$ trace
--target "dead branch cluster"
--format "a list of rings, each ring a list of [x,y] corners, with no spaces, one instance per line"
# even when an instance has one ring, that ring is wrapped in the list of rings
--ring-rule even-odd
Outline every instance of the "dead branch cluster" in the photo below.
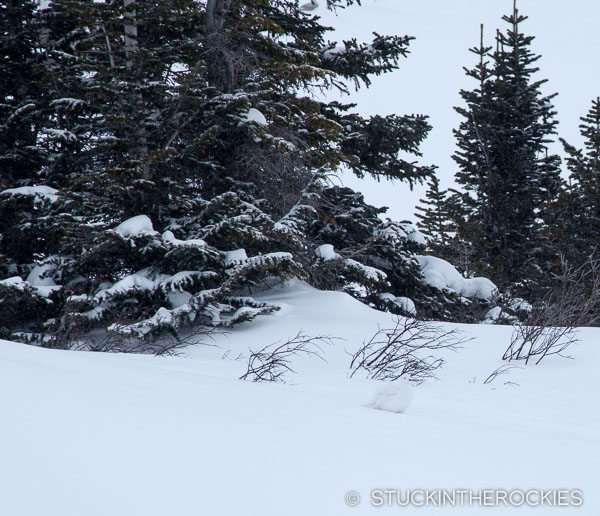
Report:
[[[370,379],[393,381],[403,378],[419,383],[431,378],[435,378],[435,372],[444,364],[444,359],[436,355],[442,351],[448,350],[457,351],[465,341],[457,330],[445,328],[438,323],[397,317],[392,328],[379,329],[371,339],[362,345],[352,357],[350,368],[352,377],[360,371],[365,371]]]
[[[149,354],[157,356],[179,356],[185,348],[194,345],[215,346],[210,341],[217,332],[224,333],[219,329],[203,325],[193,325],[177,332],[173,331],[164,332],[159,338],[152,340],[144,340],[133,337],[125,336],[115,332],[102,332],[95,335],[81,335],[77,338],[73,337],[66,349],[95,352],[118,353]]]
[[[255,351],[250,350],[250,354],[247,361],[247,370],[239,379],[244,380],[249,380],[253,382],[283,382],[286,374],[296,372],[292,367],[292,359],[302,356],[317,358],[324,361],[323,346],[332,344],[332,338],[328,336],[309,336],[300,331],[295,336],[282,343],[277,342],[266,346],[259,350]]]
[[[600,261],[592,258],[587,263],[579,267],[573,267],[563,261],[561,275],[558,279],[558,286],[546,294],[542,301],[534,305],[527,319],[520,325],[516,327],[512,335],[510,344],[503,355],[503,360],[524,360],[526,364],[533,360],[537,365],[546,357],[556,355],[569,358],[565,353],[570,346],[578,341],[576,329],[583,326],[597,326],[600,321]]]

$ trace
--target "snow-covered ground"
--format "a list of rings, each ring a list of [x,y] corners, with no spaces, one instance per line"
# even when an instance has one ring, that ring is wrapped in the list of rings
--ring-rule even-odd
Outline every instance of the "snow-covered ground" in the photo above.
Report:
[[[0,390],[2,397],[0,436],[0,514],[8,516],[80,516],[279,515],[294,516],[386,513],[431,514],[447,511],[459,514],[527,513],[529,508],[373,508],[369,498],[373,489],[582,489],[585,504],[578,508],[536,508],[537,514],[599,514],[600,500],[597,483],[600,466],[600,378],[598,374],[600,330],[581,330],[582,342],[572,349],[573,360],[550,358],[538,366],[516,369],[485,386],[483,382],[498,366],[512,330],[507,326],[461,326],[465,336],[473,339],[456,353],[450,353],[438,379],[409,390],[399,387],[400,404],[413,400],[403,414],[366,407],[386,384],[348,376],[349,354],[377,330],[377,325],[389,325],[391,316],[368,308],[342,293],[317,291],[298,281],[268,291],[259,298],[279,304],[282,310],[219,336],[207,346],[191,346],[180,357],[99,354],[48,350],[0,341]],[[246,366],[238,355],[293,336],[301,329],[308,335],[329,335],[343,339],[323,348],[327,361],[304,358],[293,361],[296,372],[285,385],[238,381]],[[345,498],[348,491],[357,491],[363,499],[357,507],[346,506]]]

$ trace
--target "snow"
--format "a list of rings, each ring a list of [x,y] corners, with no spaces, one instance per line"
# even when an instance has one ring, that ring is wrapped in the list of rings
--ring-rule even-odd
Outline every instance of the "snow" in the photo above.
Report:
[[[523,311],[528,313],[531,312],[533,308],[531,304],[525,300],[521,298],[513,298],[509,304],[509,308],[516,311]]]
[[[105,289],[101,289],[94,297],[96,302],[101,302],[112,297],[125,295],[134,291],[141,291],[145,290],[152,291],[156,288],[157,284],[155,280],[150,279],[145,275],[145,271],[142,271],[125,277],[110,287]]]
[[[237,250],[228,251],[224,252],[225,256],[225,265],[237,265],[246,262],[248,259],[245,249],[239,249]]]
[[[333,245],[329,244],[325,244],[318,246],[315,250],[315,255],[319,258],[326,261],[338,259],[341,257],[334,250]]]
[[[409,223],[404,223],[402,226],[404,231],[407,233],[407,240],[417,243],[421,245],[428,245],[424,234],[419,231],[416,227]]]
[[[126,220],[113,229],[117,233],[126,238],[132,238],[142,236],[154,236],[159,234],[154,229],[151,219],[145,215],[139,215]]]
[[[439,289],[447,289],[456,292],[465,297],[469,298],[492,299],[497,292],[497,288],[493,282],[486,278],[479,277],[466,279],[448,262],[442,259],[431,256],[416,256],[424,275],[424,282]]]
[[[409,314],[414,316],[418,314],[414,302],[410,298],[404,297],[397,297],[390,293],[384,293],[380,294],[380,298],[387,300],[397,305],[404,313]]]
[[[16,288],[23,291],[28,287],[32,287],[37,294],[41,297],[48,298],[51,293],[62,288],[63,287],[57,285],[50,279],[38,279],[35,274],[36,268],[34,268],[26,280],[24,280],[19,276],[14,276],[0,281],[0,286],[3,286],[11,288]],[[32,279],[32,283],[28,280]]]
[[[161,237],[163,241],[170,244],[174,246],[183,247],[202,247],[206,246],[206,242],[201,239],[197,239],[183,240],[177,239],[171,231],[165,231]]]
[[[383,271],[374,267],[367,266],[359,262],[352,259],[347,259],[343,262],[349,267],[360,271],[368,280],[380,282],[387,278],[387,274]]]
[[[7,189],[1,192],[0,191],[0,195],[15,195],[32,196],[38,199],[47,200],[51,202],[55,202],[58,198],[58,190],[47,186],[41,185],[37,186],[29,186]]]
[[[70,109],[73,109],[79,106],[85,105],[86,103],[84,100],[75,98],[66,97],[54,100],[49,103],[53,106],[58,105],[63,105]]]
[[[55,269],[55,266],[50,264],[45,264],[43,265],[36,265],[29,274],[26,279],[26,282],[30,284],[37,292],[40,296],[48,298],[52,292],[59,290],[63,287],[59,286],[55,282],[48,274]]]
[[[250,108],[246,116],[246,119],[251,122],[254,122],[260,125],[264,126],[268,125],[268,123],[265,116],[264,116],[262,112],[255,108]]]
[[[0,286],[8,287],[13,288],[17,288],[21,290],[25,290],[27,284],[22,278],[18,276],[14,276],[0,281]]]
[[[402,387],[348,376],[349,356],[381,326],[389,328],[391,315],[373,310],[340,292],[319,292],[296,280],[285,286],[273,286],[257,298],[278,304],[282,310],[218,335],[176,357],[167,357],[58,351],[0,341],[0,390],[4,392],[0,433],[2,514],[13,516],[129,516],[135,514],[150,516],[208,514],[212,516],[317,515],[374,514],[368,497],[372,489],[515,489],[582,489],[585,504],[569,514],[596,516],[600,510],[597,474],[600,464],[599,347],[600,329],[582,329],[571,360],[550,357],[540,365],[513,370],[486,386],[483,382],[499,365],[513,329],[504,326],[454,325],[473,340],[456,353],[448,353],[438,379],[413,388],[413,399],[402,414],[388,412],[405,406],[410,396]],[[330,335],[342,338],[322,348],[326,361],[297,357],[287,384],[265,384],[240,381],[248,352],[294,336],[300,328],[307,335]],[[418,510],[423,514],[515,514],[514,508],[473,507]],[[363,497],[358,507],[346,507],[345,496],[352,489]],[[416,514],[416,509],[396,508],[382,512]]]
[[[502,308],[498,306],[493,308],[487,312],[484,319],[486,323],[493,323],[497,321],[501,317],[502,313]]]

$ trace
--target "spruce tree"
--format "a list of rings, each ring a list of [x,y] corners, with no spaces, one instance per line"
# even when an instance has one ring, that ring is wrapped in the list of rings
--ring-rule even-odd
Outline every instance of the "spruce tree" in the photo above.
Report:
[[[515,4],[513,14],[502,18],[508,25],[507,31],[497,33],[497,50],[490,56],[492,65],[489,69],[485,60],[491,50],[482,44],[475,52],[480,56],[480,62],[476,69],[467,73],[478,80],[478,88],[472,92],[462,91],[461,95],[468,105],[457,110],[464,118],[456,133],[459,149],[454,158],[460,168],[456,181],[466,190],[462,200],[464,212],[469,214],[467,223],[463,227],[460,236],[474,251],[472,267],[475,272],[489,277],[502,287],[514,287],[522,293],[530,293],[533,281],[543,272],[538,265],[542,256],[541,232],[547,222],[549,204],[560,190],[559,156],[547,154],[547,146],[556,128],[552,99],[554,95],[542,96],[540,88],[546,81],[533,79],[538,69],[535,64],[541,56],[533,54],[530,47],[534,37],[525,35],[520,28],[527,17],[519,14]]]
[[[416,225],[422,233],[428,238],[428,245],[431,247],[439,247],[443,248],[449,245],[449,241],[452,235],[456,230],[455,223],[450,217],[448,195],[448,190],[441,190],[437,176],[435,176],[430,179],[425,198],[420,201],[421,205],[416,207],[417,213],[414,214],[419,220]]]
[[[211,0],[205,4],[190,0],[93,2],[78,0],[56,0],[38,15],[44,28],[40,51],[45,57],[47,92],[45,134],[34,146],[50,156],[27,191],[11,180],[0,194],[7,210],[17,198],[29,203],[28,211],[18,212],[10,252],[14,267],[2,273],[17,308],[24,292],[42,304],[26,326],[15,320],[6,328],[52,339],[47,345],[70,347],[93,341],[86,337],[108,335],[133,342],[129,349],[148,349],[141,345],[168,331],[177,335],[191,324],[225,327],[277,308],[252,299],[251,292],[271,276],[307,278],[315,283],[321,265],[314,252],[321,245],[334,244],[345,252],[343,288],[367,302],[380,303],[380,294],[415,297],[426,308],[430,297],[444,313],[443,303],[453,297],[423,285],[414,253],[420,248],[413,230],[378,220],[377,211],[351,193],[327,189],[327,178],[344,165],[359,176],[387,177],[411,183],[426,180],[434,169],[404,158],[404,152],[419,156],[419,145],[430,129],[426,116],[376,116],[366,119],[353,112],[354,105],[319,100],[309,91],[348,90],[348,84],[369,84],[370,77],[396,69],[412,38],[376,35],[370,44],[328,41],[319,19],[288,0]],[[47,236],[39,248],[20,255],[15,251],[34,226]],[[353,222],[348,216],[354,207],[364,214]],[[347,243],[334,241],[336,235],[346,235]],[[359,226],[346,232],[345,225],[356,222]],[[330,7],[353,3],[335,0]]]
[[[597,257],[600,228],[600,97],[593,100],[589,112],[581,120],[580,131],[585,143],[585,149],[578,149],[562,138],[561,141],[567,155],[566,163],[570,173],[569,182],[553,205],[554,222],[547,232],[555,262],[561,257],[574,266],[581,266],[593,256]]]

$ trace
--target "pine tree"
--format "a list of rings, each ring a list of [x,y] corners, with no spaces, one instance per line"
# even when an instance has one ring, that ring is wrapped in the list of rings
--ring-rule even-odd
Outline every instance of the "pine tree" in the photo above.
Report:
[[[45,32],[40,51],[44,55],[48,89],[46,133],[35,145],[50,156],[30,190],[16,192],[12,182],[0,196],[8,205],[17,198],[29,203],[28,212],[19,210],[11,238],[13,270],[2,274],[17,300],[19,290],[33,294],[42,305],[25,329],[18,320],[8,325],[8,330],[54,335],[48,345],[68,347],[91,341],[87,335],[105,335],[131,342],[130,349],[146,349],[146,343],[168,331],[176,335],[190,325],[227,326],[276,309],[253,299],[249,294],[269,276],[302,277],[318,283],[315,249],[339,235],[348,241],[333,244],[346,248],[342,287],[367,302],[380,303],[382,293],[419,299],[436,299],[436,311],[455,298],[424,286],[414,254],[420,245],[413,240],[415,229],[379,221],[378,211],[351,193],[327,189],[327,177],[345,165],[357,174],[419,183],[432,175],[434,169],[403,158],[404,153],[419,156],[419,145],[431,129],[425,116],[359,117],[350,105],[319,100],[308,91],[347,90],[347,83],[369,84],[370,77],[396,69],[412,38],[376,35],[370,45],[351,40],[339,44],[324,39],[329,29],[290,0],[210,0],[206,5],[192,0],[90,2],[81,0],[57,0],[39,14]],[[32,226],[31,210],[40,210],[34,226],[50,236],[34,251],[18,257],[14,251]],[[362,214],[355,222],[348,216],[354,207]],[[330,1],[330,7],[342,7],[353,2]],[[360,253],[366,243],[372,251]]]
[[[570,172],[569,183],[553,205],[552,213],[556,219],[547,232],[555,262],[561,257],[573,266],[581,266],[592,256],[596,254],[598,249],[598,235],[600,231],[600,97],[592,101],[591,107],[587,114],[581,118],[580,132],[585,142],[585,149],[578,149],[563,139],[561,141],[567,155],[566,163]]]
[[[22,186],[38,172],[45,161],[46,157],[36,145],[39,133],[43,128],[44,107],[45,99],[44,81],[45,77],[43,62],[40,52],[42,34],[36,14],[37,2],[11,0],[6,2],[0,2],[0,167],[2,171],[0,178],[0,189],[18,185]]]
[[[415,215],[419,220],[416,225],[422,233],[428,238],[428,244],[430,248],[444,248],[449,245],[449,240],[456,231],[455,224],[448,210],[449,206],[448,201],[448,190],[440,190],[439,179],[435,176],[430,180],[428,189],[425,198],[420,201],[421,205],[416,207],[417,212]]]
[[[485,60],[491,49],[482,45],[475,51],[480,57],[480,62],[476,69],[467,73],[478,80],[478,88],[472,92],[460,92],[468,107],[457,109],[464,119],[456,133],[459,149],[454,158],[460,168],[456,181],[466,189],[462,201],[465,213],[469,213],[469,217],[460,234],[461,239],[469,243],[474,252],[472,267],[476,273],[489,276],[502,287],[514,286],[523,293],[528,292],[528,285],[542,272],[537,264],[542,256],[541,232],[548,217],[548,206],[560,190],[559,157],[547,154],[547,146],[557,124],[551,101],[554,95],[542,96],[540,88],[546,81],[534,80],[533,76],[538,70],[534,65],[540,57],[529,50],[534,37],[525,35],[521,30],[521,24],[528,18],[519,14],[515,4],[513,14],[502,18],[510,26],[505,33],[499,32],[497,38],[498,49],[491,55],[492,69],[488,68]]]

